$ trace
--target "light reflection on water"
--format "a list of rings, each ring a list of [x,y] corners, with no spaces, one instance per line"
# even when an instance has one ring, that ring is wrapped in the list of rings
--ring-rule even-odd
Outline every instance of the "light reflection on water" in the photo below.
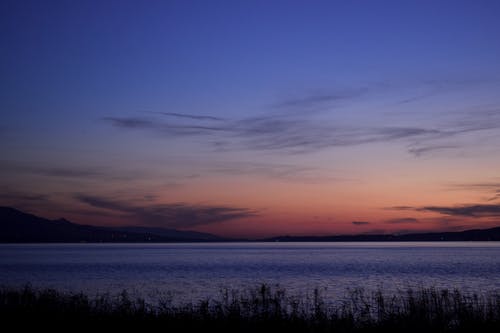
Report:
[[[20,286],[29,283],[35,287],[49,287],[67,291],[82,291],[91,295],[98,293],[117,293],[126,288],[131,294],[153,300],[168,294],[178,301],[188,301],[210,296],[216,296],[222,288],[241,289],[254,287],[262,283],[278,284],[290,294],[298,295],[308,293],[315,288],[320,288],[326,296],[337,297],[344,295],[347,288],[363,288],[369,291],[379,289],[389,292],[414,287],[458,288],[463,291],[481,293],[500,289],[500,244],[492,242],[452,242],[372,243],[219,243],[197,244],[26,244],[0,245],[0,286]]]

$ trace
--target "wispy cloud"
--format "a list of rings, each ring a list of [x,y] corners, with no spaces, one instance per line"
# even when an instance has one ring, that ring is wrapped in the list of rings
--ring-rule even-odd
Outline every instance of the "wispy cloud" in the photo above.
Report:
[[[445,150],[456,149],[460,147],[456,145],[427,145],[425,146],[415,146],[408,148],[408,152],[416,156],[417,157],[433,152]]]
[[[486,200],[489,201],[493,201],[500,200],[500,189],[496,189],[498,190],[495,190],[494,195],[488,199]]]
[[[415,218],[397,218],[395,219],[390,219],[385,221],[385,223],[390,224],[410,224],[419,223],[419,220]]]
[[[0,195],[0,200],[3,202],[12,202],[23,203],[30,202],[28,203],[35,202],[44,202],[48,200],[49,196],[45,194],[27,193],[22,192],[3,189]]]
[[[400,210],[410,210],[424,212],[433,212],[448,216],[457,216],[477,218],[486,217],[496,217],[500,216],[500,204],[465,204],[467,205],[443,206],[434,206],[412,207],[402,206],[396,207],[392,207],[389,209]]]
[[[218,117],[206,115],[199,115],[185,114],[170,112],[163,112],[149,111],[145,111],[145,112],[149,113],[162,115],[172,117],[190,119],[194,120],[213,121],[222,121],[225,119]]]
[[[500,199],[500,181],[484,181],[486,182],[469,183],[453,184],[449,186],[451,189],[456,190],[477,191],[480,192],[488,193],[489,197],[484,200],[488,202],[495,201]]]
[[[371,222],[363,221],[352,221],[351,223],[356,226],[360,226],[369,225],[370,223]]]
[[[93,169],[65,168],[41,168],[39,169],[35,168],[30,169],[33,173],[37,173],[42,175],[58,177],[75,178],[101,177],[105,175],[105,173],[101,171]]]
[[[0,171],[19,174],[28,174],[51,177],[60,178],[87,179],[127,180],[134,179],[138,176],[132,172],[127,172],[122,170],[118,172],[105,167],[93,167],[73,166],[67,165],[63,166],[37,165],[35,163],[31,163],[14,161],[0,161]]]
[[[152,131],[167,136],[184,136],[205,135],[209,135],[218,132],[227,130],[227,128],[220,126],[208,126],[192,124],[193,125],[175,124],[142,117],[104,117],[103,120],[110,123],[114,126],[119,128],[128,129]]]
[[[414,210],[415,208],[411,206],[394,206],[390,207],[386,207],[382,209],[391,210]]]
[[[467,183],[455,184],[451,185],[455,188],[460,189],[468,189],[466,190],[473,189],[486,190],[499,189],[500,187],[500,182],[496,181],[489,181],[491,182],[487,182]]]
[[[74,178],[78,178],[101,177],[105,175],[104,171],[97,168],[73,167],[61,167],[41,166],[31,165],[27,163],[24,163],[12,161],[2,161],[0,169],[5,172],[27,173],[45,176],[55,177]]]
[[[439,213],[445,215],[459,216],[474,217],[495,217],[500,216],[500,204],[476,204],[472,205],[468,205],[454,206],[449,207],[445,206],[428,206],[417,209],[423,211],[429,211]]]
[[[331,104],[336,102],[358,98],[366,94],[370,90],[366,87],[358,87],[360,88],[342,89],[337,89],[333,91],[321,93],[313,93],[297,98],[291,98],[274,104],[273,106],[279,109],[306,110],[310,110],[318,107],[331,105]]]
[[[434,96],[437,93],[430,92],[426,92],[428,93],[424,93],[417,95],[411,96],[413,97],[406,98],[397,102],[396,104],[403,105],[401,104],[406,104],[415,102],[426,98]]]
[[[258,213],[254,210],[238,207],[210,205],[195,205],[184,203],[156,204],[147,204],[139,205],[135,203],[92,195],[82,194],[75,194],[74,198],[93,207],[108,210],[127,217],[131,220],[137,221],[140,225],[147,226],[166,227],[183,228],[209,224],[256,216]]]
[[[457,139],[471,133],[495,130],[500,128],[500,109],[490,108],[460,114],[451,119],[442,119],[431,125],[405,126],[394,120],[395,125],[366,125],[370,122],[360,121],[349,124],[336,122],[331,118],[311,114],[307,112],[269,112],[263,115],[231,120],[208,115],[197,115],[161,112],[150,112],[148,113],[166,117],[106,117],[102,119],[118,129],[146,131],[169,137],[200,136],[205,144],[209,144],[218,151],[247,149],[261,151],[270,151],[295,154],[313,152],[329,148],[387,142],[400,142],[406,145],[409,153],[417,156],[454,149],[458,149],[462,146]],[[319,94],[285,101],[279,104],[279,108],[292,107],[304,107],[355,96],[362,93],[361,90],[344,94]]]
[[[166,123],[159,120],[154,121],[146,118],[126,117],[107,117],[102,119],[116,127],[126,129],[146,130],[169,136],[185,136],[218,135],[219,140],[214,141],[214,147],[219,148],[223,146],[227,148],[239,149],[243,148],[255,150],[281,151],[287,153],[304,153],[321,150],[329,147],[350,146],[370,143],[394,141],[413,138],[420,138],[444,135],[439,130],[413,127],[389,127],[357,128],[339,127],[318,121],[313,121],[292,117],[286,117],[273,115],[249,118],[236,121],[226,121],[218,126],[184,125]]]
[[[56,207],[61,205],[55,205],[53,199],[54,194],[39,193],[41,192],[34,190],[30,190],[32,191],[17,188],[13,188],[9,186],[0,186],[0,206],[6,206],[15,207],[22,210],[31,211],[36,211],[37,209],[41,209],[49,207]]]
[[[489,78],[482,77],[480,78],[458,78],[436,79],[425,80],[418,82],[413,82],[409,84],[399,84],[397,85],[405,90],[409,90],[413,93],[408,97],[398,101],[396,104],[406,104],[419,101],[424,99],[431,98],[438,95],[455,92],[456,93],[472,88],[476,88],[480,86],[490,85],[498,85],[500,81],[498,78],[491,77]]]
[[[350,146],[371,143],[394,141],[409,138],[415,138],[442,135],[438,130],[413,127],[355,127],[337,126],[324,122],[288,117],[267,116],[245,119],[238,122],[234,128],[234,136],[241,139],[240,143],[250,149],[280,151],[292,153],[306,153],[331,147]]]
[[[348,180],[346,179],[336,178],[325,176],[323,170],[316,168],[305,166],[286,164],[260,163],[254,162],[234,163],[236,162],[228,162],[223,164],[214,166],[207,171],[214,173],[222,174],[226,176],[256,175],[261,176],[275,180],[283,180],[288,182],[311,183],[325,182],[331,180]]]

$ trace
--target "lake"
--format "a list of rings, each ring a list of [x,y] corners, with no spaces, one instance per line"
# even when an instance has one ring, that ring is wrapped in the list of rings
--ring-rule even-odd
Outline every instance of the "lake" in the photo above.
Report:
[[[28,283],[35,287],[50,287],[65,291],[84,292],[91,295],[99,293],[117,293],[124,289],[135,295],[151,300],[166,296],[182,302],[217,295],[222,288],[239,289],[257,286],[262,283],[278,284],[292,294],[301,295],[311,292],[315,288],[319,288],[328,296],[338,297],[344,295],[348,288],[363,288],[369,291],[381,288],[387,293],[410,287],[458,288],[462,291],[479,293],[500,290],[500,243],[490,242],[436,242],[374,243],[364,242],[360,243],[219,243],[173,244],[0,244],[0,285],[18,287]]]

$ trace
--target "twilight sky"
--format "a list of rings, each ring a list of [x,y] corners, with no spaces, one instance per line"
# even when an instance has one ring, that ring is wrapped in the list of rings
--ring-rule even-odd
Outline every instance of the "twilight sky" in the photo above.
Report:
[[[226,236],[259,237],[275,235],[381,233],[482,228],[500,225],[500,1],[62,1],[4,1],[0,2],[0,173],[0,205],[11,206],[49,218],[64,217],[78,223],[97,225],[140,225],[204,231]]]

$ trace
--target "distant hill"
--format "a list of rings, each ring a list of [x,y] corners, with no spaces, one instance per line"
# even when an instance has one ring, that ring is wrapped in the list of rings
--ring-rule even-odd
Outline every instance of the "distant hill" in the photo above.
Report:
[[[228,240],[211,234],[192,231],[181,231],[172,229],[141,227],[142,226],[110,228],[76,224],[64,219],[52,220],[39,217],[8,207],[0,207],[0,243],[25,243],[29,242],[38,243],[50,242],[61,243],[94,242],[200,242],[230,241]],[[411,241],[500,241],[500,227],[486,229],[478,229],[454,232],[420,233],[400,235],[375,234],[371,235],[306,236],[283,236],[264,239],[258,241],[271,242],[361,242],[373,241],[380,242]],[[246,241],[233,239],[231,241]]]
[[[125,227],[115,228],[115,229],[123,232],[145,234],[153,234],[158,236],[171,238],[183,240],[186,239],[193,239],[214,241],[221,240],[221,237],[206,233],[191,231],[181,231],[174,229],[158,228],[135,226],[131,227]]]
[[[64,219],[54,220],[45,219],[34,215],[25,213],[10,207],[0,207],[0,243],[41,242],[59,242],[63,243],[78,242],[182,242],[219,241],[224,240],[212,234],[189,231],[182,231],[170,229],[139,227],[126,227],[120,228],[100,227],[76,224]]]
[[[500,241],[500,227],[494,227],[496,228],[484,229],[477,229],[458,232],[417,233],[413,234],[397,235],[384,234],[362,235],[349,235],[327,236],[284,236],[269,238],[263,241],[297,242],[364,242],[368,241],[381,242],[412,241]]]

